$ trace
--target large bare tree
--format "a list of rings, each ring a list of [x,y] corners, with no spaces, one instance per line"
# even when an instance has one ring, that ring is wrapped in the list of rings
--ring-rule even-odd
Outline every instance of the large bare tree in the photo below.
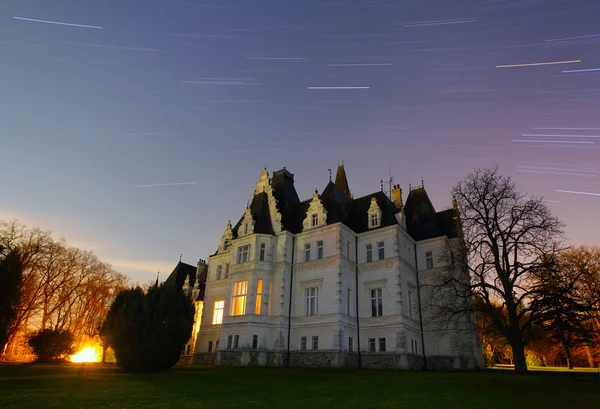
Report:
[[[449,241],[446,257],[450,267],[446,273],[440,273],[432,287],[432,309],[439,320],[447,320],[461,314],[471,314],[475,311],[488,317],[491,322],[506,339],[511,346],[515,371],[526,372],[527,368],[524,349],[537,314],[535,301],[539,295],[533,283],[533,277],[547,259],[559,251],[562,243],[563,225],[551,212],[543,200],[518,192],[511,178],[500,175],[498,168],[488,169],[477,169],[468,175],[453,188],[452,193],[459,216],[459,227],[462,232],[462,240]]]

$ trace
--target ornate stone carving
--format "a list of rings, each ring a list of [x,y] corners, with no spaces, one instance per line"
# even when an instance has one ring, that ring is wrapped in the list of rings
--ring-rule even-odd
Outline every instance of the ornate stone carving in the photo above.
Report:
[[[218,253],[221,253],[228,250],[231,245],[232,239],[233,239],[232,226],[230,222],[228,222],[228,223],[224,232],[224,233],[221,238],[221,242],[218,249]]]
[[[322,201],[320,199],[317,191],[315,191],[311,202],[307,211],[307,215],[303,223],[303,232],[308,230],[326,225],[327,217],[327,212],[323,205]],[[317,223],[313,226],[313,217],[317,217]]]
[[[242,223],[239,229],[238,230],[238,237],[241,237],[247,235],[253,234],[254,230],[254,226],[255,222],[252,216],[250,208],[248,207],[245,212],[244,215]]]
[[[368,211],[369,228],[379,227],[381,224],[382,211],[378,205],[375,197],[373,197],[370,202],[370,207]],[[372,216],[376,216],[376,220],[374,217]]]

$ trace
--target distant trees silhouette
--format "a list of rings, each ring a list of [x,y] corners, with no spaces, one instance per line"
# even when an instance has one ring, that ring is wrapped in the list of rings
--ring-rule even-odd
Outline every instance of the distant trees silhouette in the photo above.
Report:
[[[68,330],[76,341],[95,337],[116,294],[126,286],[127,280],[123,275],[113,270],[110,265],[102,262],[92,253],[69,245],[63,240],[54,240],[50,232],[29,228],[17,221],[0,222],[0,245],[6,254],[13,252],[18,253],[21,261],[22,273],[19,287],[20,295],[13,324],[7,330],[5,351],[9,358],[20,360],[28,358],[25,353],[27,334],[34,330],[46,329],[61,330]],[[4,290],[5,281],[1,285]]]
[[[18,250],[11,250],[4,254],[4,248],[0,247],[0,356],[2,355],[10,335],[14,330],[21,298],[21,285],[23,272],[23,268],[20,255]]]
[[[164,284],[152,287],[146,293],[139,287],[122,291],[116,298],[109,311],[100,332],[105,345],[110,345],[114,351],[118,365],[126,372],[153,372],[166,371],[176,364],[179,359],[182,349],[189,339],[192,331],[195,309],[190,299],[180,290],[174,286]]]

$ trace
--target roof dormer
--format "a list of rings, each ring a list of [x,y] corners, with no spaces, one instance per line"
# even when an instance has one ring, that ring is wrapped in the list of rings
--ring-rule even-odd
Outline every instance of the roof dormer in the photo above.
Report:
[[[319,227],[327,225],[327,212],[323,205],[323,204],[319,197],[317,190],[315,190],[312,200],[307,211],[306,217],[303,222],[303,231],[305,231]]]
[[[369,229],[380,227],[381,225],[382,212],[380,207],[378,205],[375,197],[373,197],[370,203],[370,207],[368,210],[368,223]]]
[[[237,234],[238,237],[241,237],[249,235],[254,233],[254,220],[251,213],[250,207],[247,207],[242,222],[239,227]]]
[[[218,253],[225,252],[223,251],[228,251],[231,245],[233,237],[232,226],[230,222],[228,222],[224,233],[221,239],[221,242],[218,249]]]

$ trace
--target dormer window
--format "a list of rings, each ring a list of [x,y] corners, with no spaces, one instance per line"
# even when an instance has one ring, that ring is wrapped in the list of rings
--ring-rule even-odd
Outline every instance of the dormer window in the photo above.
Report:
[[[315,191],[313,198],[309,205],[309,207],[306,212],[306,215],[303,222],[303,231],[318,228],[327,225],[327,212],[322,203],[317,192]]]
[[[246,224],[248,223],[244,224],[244,233],[242,234],[247,235],[248,233],[248,224]]]
[[[370,207],[368,210],[369,229],[380,227],[381,223],[381,220],[382,212],[376,201],[375,197],[374,196],[371,200]]]
[[[311,224],[313,227],[318,225],[318,214],[312,214],[311,219]]]

